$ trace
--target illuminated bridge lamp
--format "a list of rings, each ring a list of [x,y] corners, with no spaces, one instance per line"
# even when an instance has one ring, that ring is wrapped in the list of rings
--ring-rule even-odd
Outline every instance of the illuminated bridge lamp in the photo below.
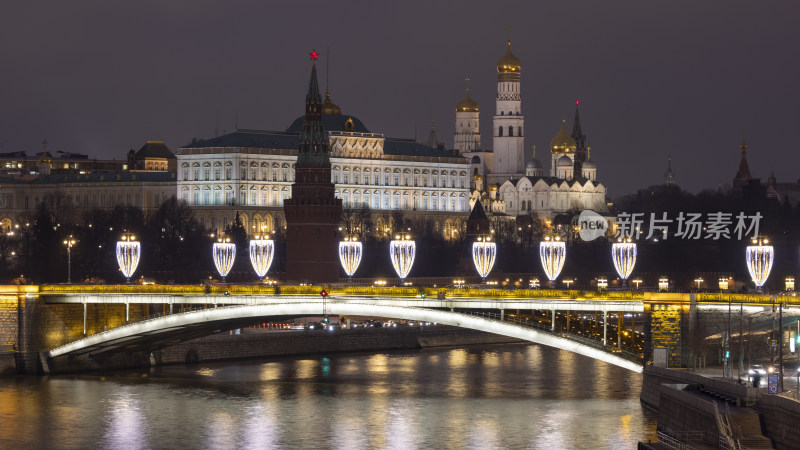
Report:
[[[719,288],[721,291],[728,290],[729,288],[730,283],[729,282],[730,278],[728,277],[720,277],[719,280],[718,284]]]
[[[752,245],[747,246],[746,251],[746,262],[748,270],[753,281],[757,288],[761,289],[767,280],[769,276],[772,267],[774,256],[774,249],[772,245],[768,245],[769,241],[765,238],[759,237],[752,240]]]
[[[236,255],[236,245],[230,242],[230,238],[224,238],[226,239],[219,238],[217,242],[213,244],[212,253],[215,266],[221,276],[223,281],[232,268]]]
[[[396,235],[394,240],[391,241],[389,251],[391,261],[395,270],[403,283],[413,264],[415,256],[415,241],[411,240],[411,235]]]
[[[358,237],[354,235],[349,236],[345,236],[344,240],[339,242],[338,253],[339,251],[339,258],[343,268],[348,277],[351,278],[359,267],[362,257],[363,248],[362,243],[358,241]]]
[[[788,291],[794,291],[795,289],[795,281],[794,277],[790,276],[787,276],[785,280],[785,290]]]
[[[540,242],[540,260],[546,275],[550,281],[552,287],[555,281],[558,277],[562,270],[564,265],[566,253],[566,248],[565,243],[557,236],[554,238],[546,237],[545,240]]]
[[[484,281],[492,269],[495,262],[497,248],[495,242],[491,242],[491,237],[487,236],[479,236],[472,246],[472,256],[475,267],[482,279]]]
[[[621,239],[612,245],[612,258],[616,271],[624,283],[629,277],[636,263],[637,251],[637,246],[629,238],[624,241]]]
[[[669,279],[666,277],[660,277],[658,283],[658,287],[659,291],[667,291],[669,288]]]
[[[608,285],[607,278],[598,278],[597,281],[597,286],[598,290],[600,290],[607,289]]]
[[[257,235],[249,241],[249,253],[251,264],[259,279],[263,279],[271,266],[274,254],[274,240],[270,239],[268,234],[262,235],[261,236]],[[234,250],[234,258],[235,256],[235,248]]]
[[[126,233],[121,236],[121,240],[116,243],[116,257],[121,272],[126,278],[128,284],[130,282],[131,277],[136,270],[139,262],[141,250],[141,246],[140,242],[136,241],[136,237],[131,233]]]

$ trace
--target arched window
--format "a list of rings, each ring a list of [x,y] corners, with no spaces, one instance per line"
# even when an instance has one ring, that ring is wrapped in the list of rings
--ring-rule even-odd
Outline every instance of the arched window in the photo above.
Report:
[[[498,136],[501,137],[503,136],[503,128],[504,127],[500,126],[498,132]]]
[[[520,126],[519,125],[518,130],[517,136],[522,137],[522,126]]]
[[[509,126],[509,136],[512,137],[513,137],[513,126]]]

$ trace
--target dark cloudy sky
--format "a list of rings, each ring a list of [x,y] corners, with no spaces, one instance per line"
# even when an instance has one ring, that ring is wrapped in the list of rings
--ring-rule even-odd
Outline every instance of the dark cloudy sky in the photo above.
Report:
[[[795,181],[800,177],[797,133],[800,122],[799,0],[676,0],[391,1],[135,0],[6,1],[0,15],[0,151],[38,151],[45,136],[53,149],[120,159],[149,139],[164,139],[173,150],[197,137],[212,137],[219,113],[219,130],[233,130],[236,112],[240,128],[283,130],[302,112],[309,70],[308,53],[313,47],[322,53],[331,48],[330,83],[334,101],[347,113],[359,117],[371,131],[394,137],[424,137],[435,119],[439,135],[451,148],[455,105],[463,96],[463,77],[472,77],[471,95],[480,105],[484,146],[490,147],[497,59],[505,53],[506,28],[510,27],[514,53],[523,61],[522,88],[527,152],[536,144],[541,161],[550,157],[545,151],[564,117],[571,125],[575,98],[580,97],[582,121],[600,177],[613,197],[662,181],[669,153],[679,184],[692,192],[729,183],[738,165],[739,143],[744,135],[750,145],[750,166],[755,176],[766,178],[773,169],[779,181]]]

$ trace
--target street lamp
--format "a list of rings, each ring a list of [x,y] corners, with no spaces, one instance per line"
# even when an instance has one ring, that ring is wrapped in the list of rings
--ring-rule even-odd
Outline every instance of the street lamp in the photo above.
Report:
[[[119,267],[122,273],[126,278],[127,283],[130,283],[131,277],[137,268],[139,262],[141,250],[141,244],[136,239],[135,235],[131,233],[124,233],[116,245],[116,256]]]
[[[222,278],[224,283],[225,278],[231,269],[233,265],[236,255],[236,245],[230,242],[230,238],[225,238],[224,240],[220,237],[217,242],[213,244],[212,250],[212,254],[215,266]]]
[[[67,283],[71,283],[71,249],[76,243],[76,241],[71,234],[67,239],[62,242],[67,247],[68,257],[68,278]]]
[[[748,270],[754,283],[759,290],[762,288],[768,278],[772,267],[774,255],[774,250],[773,246],[767,244],[769,243],[767,239],[760,236],[752,240],[752,245],[747,246],[746,251],[746,262]]]
[[[548,278],[552,287],[555,281],[563,269],[566,253],[566,247],[564,242],[557,236],[552,239],[548,236],[545,240],[540,242],[540,260],[546,275]]]
[[[701,284],[704,281],[703,278],[699,277],[695,279],[694,282],[697,283],[697,287],[698,291],[699,291]]]
[[[257,235],[249,241],[249,254],[251,263],[259,279],[262,279],[268,271],[273,261],[274,249],[274,241],[266,234],[261,236]]]
[[[415,255],[415,241],[411,240],[411,236],[407,234],[408,235],[396,235],[394,240],[391,241],[389,251],[391,261],[395,270],[400,278],[402,283],[410,271],[414,261]]]
[[[362,243],[358,241],[358,236],[354,235],[345,236],[344,241],[340,241],[338,249],[340,261],[345,272],[350,279],[358,268],[362,257],[362,252],[363,248]]]
[[[795,289],[795,280],[793,276],[787,276],[785,280],[785,290],[788,291],[794,291]]]
[[[475,267],[484,282],[493,267],[495,261],[497,249],[496,244],[491,241],[491,236],[479,236],[473,244],[472,251],[473,260]]]
[[[615,269],[624,283],[630,275],[636,263],[637,251],[637,245],[629,238],[624,241],[620,238],[620,240],[612,245],[612,258]]]

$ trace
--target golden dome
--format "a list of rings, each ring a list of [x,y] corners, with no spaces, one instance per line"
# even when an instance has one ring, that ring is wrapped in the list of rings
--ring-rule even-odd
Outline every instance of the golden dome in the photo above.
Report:
[[[572,153],[576,151],[576,142],[567,131],[565,121],[562,121],[562,125],[557,135],[551,140],[550,147],[551,152],[555,154],[564,153]]]
[[[479,174],[475,174],[473,178],[477,181],[481,181],[483,179],[481,175]]]
[[[497,185],[495,184],[493,184],[489,186],[489,190],[492,191],[497,191],[498,189]]]
[[[467,89],[466,93],[465,98],[458,103],[456,107],[456,112],[479,112],[479,107],[477,103],[469,97],[469,92]]]
[[[497,69],[498,73],[519,73],[521,69],[521,63],[519,59],[511,53],[511,42],[509,39],[507,42],[507,51],[505,55],[498,60],[497,65]]]
[[[336,115],[341,115],[341,109],[337,105],[332,102],[330,97],[330,93],[328,89],[326,89],[325,99],[321,106],[322,110],[322,114],[329,115],[335,114]]]

